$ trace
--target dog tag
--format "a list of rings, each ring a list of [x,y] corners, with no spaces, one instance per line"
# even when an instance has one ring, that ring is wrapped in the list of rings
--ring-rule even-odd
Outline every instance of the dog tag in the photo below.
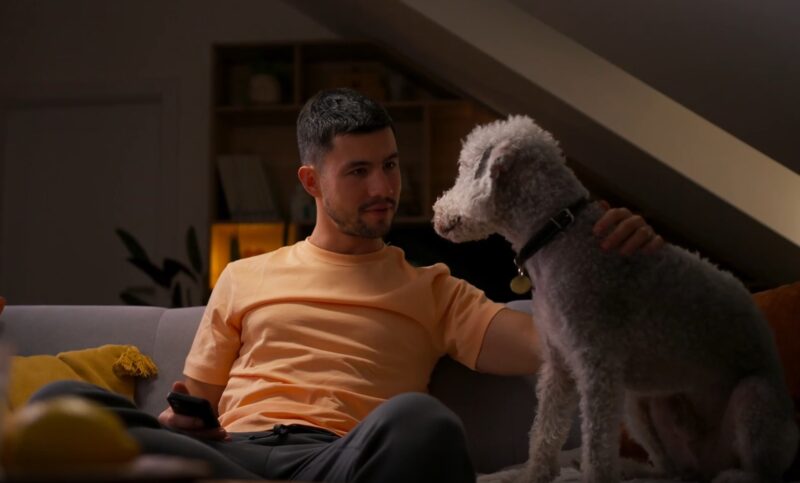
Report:
[[[513,292],[517,294],[524,294],[530,291],[532,287],[531,282],[529,278],[523,275],[516,275],[510,283],[510,287]]]

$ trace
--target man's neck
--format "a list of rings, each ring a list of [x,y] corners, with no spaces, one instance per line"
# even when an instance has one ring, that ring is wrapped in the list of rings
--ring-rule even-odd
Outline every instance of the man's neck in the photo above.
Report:
[[[317,225],[307,240],[317,247],[332,252],[344,254],[357,255],[371,253],[375,252],[383,248],[385,244],[381,238],[365,238],[348,235],[340,232],[334,233],[320,229]]]

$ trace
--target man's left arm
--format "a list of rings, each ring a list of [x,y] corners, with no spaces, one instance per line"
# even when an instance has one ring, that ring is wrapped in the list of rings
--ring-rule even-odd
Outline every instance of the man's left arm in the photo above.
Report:
[[[476,364],[476,369],[481,372],[504,375],[534,374],[538,369],[542,360],[540,335],[532,322],[530,314],[504,308],[494,316],[486,331]],[[645,253],[654,253],[665,243],[640,215],[635,215],[625,208],[611,208],[598,220],[594,227],[594,234],[601,238],[598,242],[604,250],[616,250],[623,255],[629,255],[638,251]]]

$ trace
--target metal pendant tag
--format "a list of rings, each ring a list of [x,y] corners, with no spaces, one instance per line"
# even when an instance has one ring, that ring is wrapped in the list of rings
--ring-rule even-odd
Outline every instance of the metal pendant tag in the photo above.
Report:
[[[522,275],[517,275],[512,279],[510,283],[510,287],[513,292],[517,294],[523,294],[527,293],[531,290],[532,286],[530,279],[526,276]]]

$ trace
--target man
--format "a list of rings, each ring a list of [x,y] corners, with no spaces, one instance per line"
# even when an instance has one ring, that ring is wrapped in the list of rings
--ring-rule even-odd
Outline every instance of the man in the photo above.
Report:
[[[290,247],[228,264],[212,293],[184,369],[186,380],[174,383],[173,390],[205,398],[218,410],[222,428],[204,429],[200,420],[165,409],[157,420],[182,435],[152,427],[130,429],[148,451],[200,457],[210,461],[218,477],[375,482],[406,481],[466,482],[475,480],[460,420],[425,390],[433,367],[444,353],[478,371],[499,374],[531,374],[540,367],[539,340],[529,315],[515,312],[488,300],[480,290],[452,276],[443,264],[415,269],[405,261],[402,251],[383,243],[397,208],[401,186],[398,150],[390,117],[381,106],[353,90],[337,89],[318,93],[306,103],[298,118],[297,133],[301,162],[297,177],[318,206],[316,225],[309,238]],[[655,250],[662,242],[642,220],[625,209],[609,210],[595,228],[604,247],[626,253]]]
[[[536,372],[540,362],[537,335],[528,315],[509,310],[487,300],[479,290],[450,276],[443,264],[415,270],[406,263],[399,249],[385,246],[382,237],[389,231],[401,192],[400,159],[391,120],[382,107],[354,91],[341,89],[320,92],[306,103],[298,119],[297,133],[301,162],[297,177],[317,204],[317,223],[309,239],[266,255],[236,262],[226,268],[209,303],[185,367],[186,381],[175,383],[175,390],[203,397],[219,408],[222,425],[232,432],[257,431],[277,427],[273,432],[287,431],[284,441],[271,444],[268,468],[251,470],[269,478],[322,479],[364,481],[471,481],[473,475],[460,425],[452,413],[424,393],[433,365],[445,352],[475,370],[497,374],[526,374]],[[609,210],[596,229],[605,247],[631,253],[637,249],[655,250],[662,242],[642,220],[625,210]],[[229,437],[226,429],[203,430],[196,419],[178,415],[168,408],[158,418],[165,425],[203,438],[222,439]],[[320,429],[332,432],[326,439],[309,444],[305,431],[318,433]],[[305,435],[298,445],[291,444],[292,435]]]

